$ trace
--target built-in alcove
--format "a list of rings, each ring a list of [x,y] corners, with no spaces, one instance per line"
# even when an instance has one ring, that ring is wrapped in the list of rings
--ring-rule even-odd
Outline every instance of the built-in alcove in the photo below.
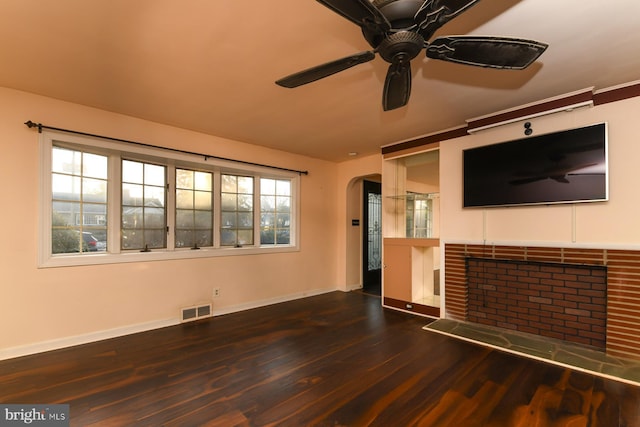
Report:
[[[436,146],[427,151],[385,160],[383,178],[383,280],[383,305],[389,307],[440,318],[441,296],[439,278],[441,256],[439,236],[440,210],[439,185],[439,152]]]

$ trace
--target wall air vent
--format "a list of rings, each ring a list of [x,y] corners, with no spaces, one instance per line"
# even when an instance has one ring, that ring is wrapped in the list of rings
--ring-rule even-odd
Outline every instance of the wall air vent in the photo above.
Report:
[[[212,312],[211,308],[211,304],[206,304],[208,305],[198,306],[197,309],[197,316],[198,318],[211,316]]]
[[[204,304],[195,306],[183,308],[181,310],[181,322],[187,322],[196,320],[212,316],[212,304]]]

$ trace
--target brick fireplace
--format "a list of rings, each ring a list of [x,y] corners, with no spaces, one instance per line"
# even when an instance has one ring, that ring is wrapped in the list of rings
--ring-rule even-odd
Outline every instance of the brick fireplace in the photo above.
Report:
[[[640,360],[640,251],[626,250],[463,244],[445,244],[445,318],[497,326],[597,347],[612,355]]]
[[[606,336],[606,268],[601,266],[533,262],[467,257],[468,310],[467,321],[510,329],[587,345],[605,350]]]

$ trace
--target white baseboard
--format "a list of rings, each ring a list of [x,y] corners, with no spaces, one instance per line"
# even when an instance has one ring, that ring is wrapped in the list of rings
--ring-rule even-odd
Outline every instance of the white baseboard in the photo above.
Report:
[[[118,337],[165,327],[176,325],[180,323],[179,318],[175,318],[144,323],[106,330],[80,335],[67,337],[4,349],[0,349],[0,360],[4,360],[34,354],[65,348]]]
[[[46,341],[14,347],[4,349],[0,349],[0,360],[5,360],[40,353],[89,343],[162,328],[180,324],[180,318],[175,318],[155,321],[106,330],[93,332],[85,334]],[[216,311],[214,304],[213,316],[228,314],[279,303],[327,293],[335,291],[337,289],[318,289],[316,290],[301,292],[284,296],[227,307]]]
[[[319,289],[296,293],[278,297],[255,301],[247,303],[221,308],[223,309],[216,309],[214,304],[213,317],[247,310],[266,306],[308,297],[319,295],[336,291],[335,287],[333,289]]]

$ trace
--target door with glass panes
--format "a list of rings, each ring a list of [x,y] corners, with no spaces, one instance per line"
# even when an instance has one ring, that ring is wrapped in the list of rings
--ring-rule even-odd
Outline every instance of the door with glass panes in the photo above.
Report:
[[[362,227],[363,249],[362,251],[363,257],[362,263],[363,291],[379,295],[381,292],[381,272],[382,228],[381,219],[382,215],[381,192],[381,184],[370,181],[363,181],[363,222]]]

